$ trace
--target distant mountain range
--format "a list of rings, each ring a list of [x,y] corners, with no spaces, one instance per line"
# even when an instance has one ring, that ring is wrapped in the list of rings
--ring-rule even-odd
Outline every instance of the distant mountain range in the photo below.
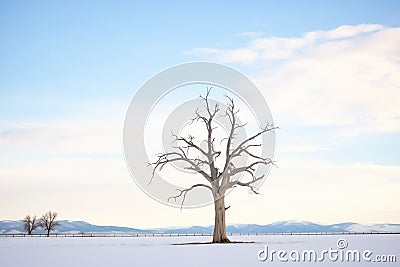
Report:
[[[327,225],[323,225],[305,221],[280,221],[268,225],[246,224],[233,224],[227,226],[227,233],[290,233],[319,232],[400,232],[400,224],[385,224],[363,225],[351,222]],[[187,233],[194,234],[208,234],[213,232],[213,226],[202,226],[182,227],[168,228],[146,229],[139,229],[127,227],[113,226],[103,226],[93,225],[83,221],[59,220],[60,225],[54,233],[128,233],[160,233],[183,234]],[[11,221],[5,220],[0,222],[0,234],[11,233],[24,233],[22,221]],[[43,233],[42,229],[38,229],[35,233]]]

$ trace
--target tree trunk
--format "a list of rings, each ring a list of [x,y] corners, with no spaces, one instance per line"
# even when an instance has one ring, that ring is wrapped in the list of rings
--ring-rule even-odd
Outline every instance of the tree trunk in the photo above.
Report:
[[[49,237],[50,231],[50,229],[47,229],[47,237]]]
[[[213,243],[228,243],[231,241],[227,238],[226,231],[225,210],[224,196],[220,197],[221,198],[214,197],[215,215],[215,220],[213,236]]]

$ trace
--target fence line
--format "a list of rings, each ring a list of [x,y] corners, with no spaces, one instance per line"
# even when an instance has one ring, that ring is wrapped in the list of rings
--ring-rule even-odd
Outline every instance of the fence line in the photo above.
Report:
[[[125,233],[54,233],[49,235],[52,237],[173,237],[196,236],[212,236],[212,233],[131,233],[127,232]],[[260,236],[283,235],[363,235],[396,234],[400,234],[400,232],[304,232],[302,233],[228,233],[227,236]],[[47,237],[47,234],[34,234],[30,235],[22,233],[1,233],[0,237]]]

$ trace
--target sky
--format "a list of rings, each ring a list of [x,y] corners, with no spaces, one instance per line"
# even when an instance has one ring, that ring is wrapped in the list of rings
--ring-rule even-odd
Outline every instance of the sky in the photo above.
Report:
[[[364,223],[400,223],[400,109],[400,15],[400,3],[396,1],[175,1],[18,1],[0,1],[0,203],[0,220],[20,220],[27,214],[42,214],[49,210],[58,211],[60,219],[83,220],[96,224],[128,226],[142,228],[213,224],[213,206],[181,210],[163,205],[151,199],[137,187],[130,175],[124,160],[122,138],[125,113],[135,92],[148,78],[168,67],[190,61],[211,61],[231,66],[251,78],[263,94],[278,127],[275,158],[278,167],[272,169],[258,196],[238,188],[226,198],[231,207],[226,214],[228,223],[252,223],[265,224],[277,221],[295,220],[331,223],[350,221]]]

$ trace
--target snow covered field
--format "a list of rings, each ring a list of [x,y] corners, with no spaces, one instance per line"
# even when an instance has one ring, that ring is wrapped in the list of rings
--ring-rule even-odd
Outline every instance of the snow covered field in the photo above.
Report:
[[[208,244],[182,245],[182,243],[201,242],[209,242],[212,237],[115,237],[94,237],[90,238],[70,237],[20,237],[16,238],[8,237],[0,237],[0,266],[4,267],[19,266],[39,267],[54,266],[94,266],[98,267],[109,266],[229,266],[274,266],[278,265],[303,266],[400,266],[400,235],[380,235],[349,235],[307,236],[303,235],[283,236],[234,236],[230,237],[232,241],[252,241],[256,243],[228,244]],[[336,261],[329,260],[329,252],[324,253],[324,260],[320,262],[310,262],[306,259],[298,262],[291,261],[291,257],[295,259],[298,251],[300,257],[305,250],[315,250],[318,261],[324,250],[331,251],[333,258],[338,257]],[[348,250],[360,252],[361,257],[360,262],[340,260],[340,252],[345,256]],[[377,256],[395,255],[397,262],[373,262]],[[263,258],[266,254],[259,251],[268,248],[268,254],[275,250],[272,263],[270,257],[264,261],[260,261],[258,257]],[[339,239],[344,239],[340,245],[348,245],[340,250],[337,244]],[[362,258],[365,251],[371,262],[367,262]],[[280,250],[288,253],[281,252],[280,258],[289,262],[282,262],[277,258]],[[335,257],[335,250],[339,252]]]

